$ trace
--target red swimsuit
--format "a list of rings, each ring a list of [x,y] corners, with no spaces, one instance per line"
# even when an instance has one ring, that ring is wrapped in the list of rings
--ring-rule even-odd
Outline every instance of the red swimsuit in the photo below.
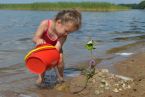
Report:
[[[58,39],[54,40],[50,39],[50,37],[48,31],[48,30],[50,26],[50,20],[48,20],[48,27],[46,31],[45,30],[42,36],[42,40],[43,38],[46,42],[46,43],[50,44],[54,46],[56,45]]]

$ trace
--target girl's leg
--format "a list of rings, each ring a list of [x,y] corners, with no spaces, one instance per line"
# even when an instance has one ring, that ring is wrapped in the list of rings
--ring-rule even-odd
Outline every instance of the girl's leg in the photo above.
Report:
[[[60,53],[60,59],[58,64],[55,68],[56,74],[58,78],[59,81],[64,81],[64,66],[63,55],[64,54]]]
[[[45,72],[43,73],[38,75],[38,77],[36,81],[36,84],[40,84],[43,83],[44,79]]]
[[[63,81],[64,80],[62,76],[61,76],[57,66],[54,67],[56,74],[58,82],[59,81]]]

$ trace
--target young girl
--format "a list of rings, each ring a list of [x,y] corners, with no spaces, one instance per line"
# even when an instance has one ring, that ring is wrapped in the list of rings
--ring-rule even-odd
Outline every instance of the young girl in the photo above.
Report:
[[[43,44],[47,43],[55,46],[56,48],[60,53],[60,57],[59,64],[55,67],[57,78],[58,76],[58,81],[62,82],[63,81],[64,81],[63,75],[64,67],[63,56],[63,52],[62,47],[67,38],[67,35],[70,33],[75,31],[79,29],[81,25],[81,13],[79,11],[75,10],[65,10],[58,12],[58,13],[55,17],[54,19],[50,20],[43,20],[40,24],[40,25],[35,33],[35,34],[33,38],[33,42],[37,45]],[[38,76],[38,80],[37,78],[36,84],[41,84],[44,80],[44,78],[45,72],[43,73],[39,75]]]

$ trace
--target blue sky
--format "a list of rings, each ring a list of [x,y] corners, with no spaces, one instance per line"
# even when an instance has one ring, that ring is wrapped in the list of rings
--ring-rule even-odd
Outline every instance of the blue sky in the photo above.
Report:
[[[60,1],[69,1],[67,2],[72,1],[77,1],[75,2],[82,1],[94,1],[105,2],[103,1],[107,2],[116,3],[114,4],[123,3],[138,3],[142,1],[143,0],[0,0],[0,3],[26,3],[39,2],[53,2],[57,1],[55,2]]]

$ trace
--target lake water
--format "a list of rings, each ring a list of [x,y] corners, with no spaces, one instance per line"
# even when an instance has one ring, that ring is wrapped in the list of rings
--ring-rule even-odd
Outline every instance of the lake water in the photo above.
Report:
[[[130,10],[128,11],[104,12],[82,12],[82,28],[78,31],[69,35],[68,39],[64,45],[64,54],[65,62],[66,66],[76,65],[80,62],[82,62],[90,59],[90,52],[85,49],[84,46],[90,38],[90,37],[97,42],[97,44],[96,48],[93,53],[98,58],[108,58],[113,56],[115,54],[106,54],[106,51],[112,48],[124,45],[138,41],[135,37],[137,37],[145,35],[145,10]],[[40,22],[45,19],[51,19],[55,14],[56,16],[57,11],[20,11],[4,10],[0,10],[0,67],[4,67],[19,63],[23,63],[23,58],[28,51],[32,48],[34,47],[34,45],[31,40],[33,36],[33,34],[36,30]],[[109,67],[112,63],[107,62],[105,63],[104,61],[104,64],[109,64],[104,66]],[[121,40],[121,38],[130,38],[127,40]]]

